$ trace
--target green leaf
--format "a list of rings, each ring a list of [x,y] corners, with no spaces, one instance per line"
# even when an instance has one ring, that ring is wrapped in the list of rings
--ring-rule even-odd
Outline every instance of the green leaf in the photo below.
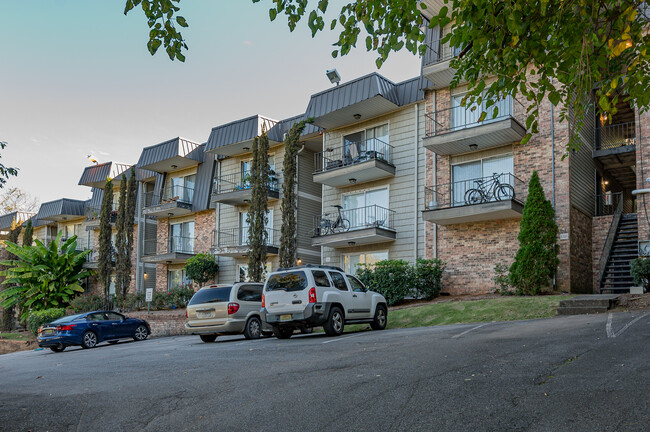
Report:
[[[277,10],[275,9],[270,9],[269,12],[269,16],[271,21],[274,21],[276,19],[277,15]]]
[[[561,95],[557,92],[554,91],[549,93],[548,97],[551,103],[555,106],[557,106],[560,101],[561,97]]]
[[[177,16],[176,19],[177,23],[182,27],[188,27],[188,25],[185,18],[181,16]]]
[[[148,44],[147,45],[149,52],[153,55],[155,54],[162,43],[160,40],[154,39],[155,40],[150,40]]]

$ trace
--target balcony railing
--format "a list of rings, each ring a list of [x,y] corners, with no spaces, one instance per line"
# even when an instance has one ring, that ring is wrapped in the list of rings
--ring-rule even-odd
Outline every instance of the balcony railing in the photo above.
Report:
[[[339,147],[333,148],[329,148],[322,152],[315,154],[315,171],[320,172],[357,164],[372,160],[380,160],[392,165],[392,156],[393,150],[392,146],[376,138],[372,138],[364,141],[349,143]]]
[[[86,207],[85,213],[87,221],[94,221],[99,222],[101,213],[101,206],[96,207]],[[111,210],[110,223],[115,223],[117,219],[117,209],[118,207],[116,203],[112,203]]]
[[[160,200],[156,199],[157,197],[153,191],[144,193],[144,207],[151,207],[172,202],[177,202],[187,204],[192,204],[193,200],[194,188],[178,185],[173,185],[165,188],[160,196]]]
[[[251,189],[252,185],[250,179],[250,171],[244,171],[221,176],[213,178],[213,194],[222,194],[242,190],[246,190]],[[273,171],[271,171],[270,176],[269,189],[270,191],[279,192],[279,176]]]
[[[460,181],[425,188],[425,210],[434,210],[462,206],[473,205],[506,200],[515,200],[523,204],[528,192],[526,183],[509,173],[492,174],[492,176]]]
[[[143,255],[147,256],[164,254],[169,253],[173,253],[194,254],[195,237],[175,236],[171,236],[167,244],[157,239],[150,239],[144,241]]]
[[[430,65],[440,63],[451,59],[460,54],[462,50],[461,48],[451,47],[449,42],[443,43],[442,43],[440,39],[433,41],[427,45],[427,50],[424,61],[425,65]]]
[[[330,212],[320,215],[314,217],[314,236],[320,236],[342,233],[350,231],[371,228],[381,228],[394,230],[394,219],[395,211],[376,205],[362,207],[353,209],[340,209],[340,211]]]
[[[217,231],[213,231],[213,237],[212,241],[213,247],[240,247],[249,245],[248,228],[244,227],[245,228],[240,228],[226,229]],[[267,235],[266,242],[267,246],[279,247],[280,235],[281,235],[280,230],[271,229],[270,227],[265,229]]]
[[[636,213],[636,200],[632,198],[625,199],[625,198],[622,192],[608,192],[595,195],[595,215],[598,216],[612,215],[620,213]]]
[[[518,101],[509,96],[498,101],[488,107],[485,100],[480,106],[467,107],[459,106],[441,110],[426,115],[425,122],[425,137],[431,137],[437,135],[479,126],[511,118],[521,120],[520,123],[525,124],[523,119],[525,112],[523,105]],[[481,114],[485,112],[484,116]]]
[[[635,146],[636,142],[636,126],[634,122],[608,125],[594,130],[595,135],[595,150],[612,149],[625,146]]]

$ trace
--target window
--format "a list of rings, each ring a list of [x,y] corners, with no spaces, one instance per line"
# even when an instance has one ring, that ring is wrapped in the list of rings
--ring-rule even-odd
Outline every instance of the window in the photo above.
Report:
[[[106,312],[106,316],[108,320],[115,321],[121,321],[123,318],[123,316],[114,312]]]
[[[248,272],[248,265],[239,265],[238,268],[238,274],[237,272],[238,278],[237,282],[245,282],[249,281]],[[267,263],[264,269],[263,274],[263,278],[267,278],[265,277],[272,271],[270,263]]]
[[[193,305],[207,303],[228,302],[230,299],[230,295],[232,286],[222,286],[218,287],[202,289],[196,292],[187,305]]]
[[[342,201],[344,213],[344,217],[350,221],[351,228],[363,228],[371,226],[385,226],[389,225],[388,217],[389,199],[389,195],[388,188],[382,188],[362,192],[344,195]]]
[[[355,277],[350,275],[348,275],[348,280],[354,292],[364,292],[367,290],[366,289],[362,283]]]
[[[187,276],[184,269],[173,269],[168,271],[168,293],[172,289],[180,287],[184,285],[190,285],[192,282]]]
[[[340,290],[343,291],[348,291],[348,288],[344,278],[342,274],[337,272],[329,272],[329,274],[335,287]]]
[[[87,319],[91,321],[104,321],[105,319],[105,317],[103,313],[94,313],[87,316]]]
[[[478,179],[483,179],[489,191],[489,185],[494,174],[500,174],[499,178],[499,182],[509,184],[514,187],[512,176],[513,170],[513,158],[512,154],[507,154],[494,157],[487,158],[461,164],[453,165],[452,170],[453,182],[452,186],[453,192],[453,205],[466,205],[465,195],[469,189],[479,188]],[[495,196],[486,195],[490,201],[496,199]]]
[[[249,223],[247,219],[249,213],[245,212],[240,212],[240,219],[239,223],[240,227],[240,245],[247,245],[249,236]],[[272,245],[274,240],[273,235],[274,234],[273,227],[273,209],[269,209],[266,215],[267,218],[265,226],[267,233],[267,244]]]
[[[238,300],[245,301],[257,302],[261,302],[262,291],[263,285],[242,285],[239,289],[237,295]]]
[[[170,188],[168,192],[168,196],[164,198],[175,200],[186,203],[192,203],[196,178],[196,174],[170,178]]]
[[[247,160],[245,161],[241,161],[241,175],[242,187],[247,188],[251,187],[250,180],[249,182],[248,177],[251,174],[252,160]],[[275,181],[277,184],[277,177],[275,173],[275,161],[273,155],[269,155],[268,164],[270,172],[270,176],[272,187]]]
[[[501,119],[508,116],[512,115],[512,98],[509,96],[504,99],[499,100],[488,108],[486,108],[486,100],[483,101],[480,107],[476,105],[461,107],[461,103],[465,95],[461,94],[452,97],[451,104],[451,125],[452,129],[460,129],[477,126]],[[484,111],[487,113],[483,121],[479,122],[480,115]],[[497,116],[498,117],[494,118],[495,109],[498,109]],[[471,108],[476,107],[475,110]]]
[[[312,272],[316,286],[323,287],[331,287],[331,285],[327,276],[325,272],[320,270],[314,270]]]
[[[188,222],[178,223],[170,225],[170,252],[190,253],[194,253],[194,221],[190,221]]]
[[[289,292],[300,291],[307,287],[307,279],[304,271],[290,271],[292,272],[281,273],[277,273],[268,278],[266,285],[266,291],[280,290]]]
[[[344,255],[343,260],[343,267],[345,272],[349,274],[356,274],[358,268],[356,267],[360,264],[373,265],[378,262],[384,260],[388,259],[388,251],[382,251],[380,252],[370,252],[364,253],[348,254]]]
[[[343,138],[343,145],[345,165],[357,163],[372,159],[382,159],[389,160],[389,143],[388,124],[384,124],[376,127],[366,129],[352,134],[345,135]]]

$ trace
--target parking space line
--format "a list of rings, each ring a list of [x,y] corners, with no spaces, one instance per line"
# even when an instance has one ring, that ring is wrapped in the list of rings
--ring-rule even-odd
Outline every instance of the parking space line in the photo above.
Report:
[[[606,330],[607,336],[608,338],[612,338],[616,337],[612,329],[612,323],[613,317],[612,313],[609,313],[606,325]]]
[[[371,332],[364,332],[356,334],[344,337],[340,337],[322,342],[322,344],[326,344],[328,343],[335,342],[352,338],[359,336],[361,336]]]
[[[459,338],[473,331],[485,326],[489,325],[491,323],[485,323],[480,325],[479,325],[469,329],[459,334],[452,336],[452,339]]]
[[[619,336],[631,326],[638,321],[643,318],[649,315],[650,315],[650,313],[646,313],[634,319],[627,324],[618,332],[613,336],[615,337]]]

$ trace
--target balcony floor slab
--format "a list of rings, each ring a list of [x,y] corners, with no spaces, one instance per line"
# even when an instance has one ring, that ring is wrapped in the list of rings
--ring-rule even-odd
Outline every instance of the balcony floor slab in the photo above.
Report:
[[[237,246],[228,246],[214,247],[213,250],[214,255],[228,257],[247,257],[250,251],[250,247],[247,245],[241,245]],[[279,248],[275,246],[267,246],[267,255],[271,256],[278,255],[279,251]]]
[[[312,237],[312,246],[324,246],[338,248],[380,243],[391,242],[395,240],[397,233],[393,230],[377,227],[365,228],[338,233]],[[353,241],[353,245],[349,244]]]
[[[314,183],[324,184],[328,186],[339,188],[349,186],[352,184],[358,184],[395,176],[395,167],[391,164],[379,159],[370,160],[355,164],[331,169],[313,174],[313,179]],[[351,183],[350,179],[354,179],[355,183]]]
[[[141,258],[142,263],[183,263],[195,255],[194,253],[174,252],[167,253],[152,255],[146,255]]]
[[[481,204],[460,206],[440,209],[428,210],[423,211],[422,216],[424,221],[431,222],[441,225],[447,225],[462,224],[514,218],[521,218],[523,211],[523,204],[515,200],[505,200]]]
[[[185,215],[192,213],[192,206],[191,204],[178,201],[170,201],[172,202],[163,203],[156,205],[145,207],[142,211],[143,214],[148,216],[163,217],[171,217]]]

